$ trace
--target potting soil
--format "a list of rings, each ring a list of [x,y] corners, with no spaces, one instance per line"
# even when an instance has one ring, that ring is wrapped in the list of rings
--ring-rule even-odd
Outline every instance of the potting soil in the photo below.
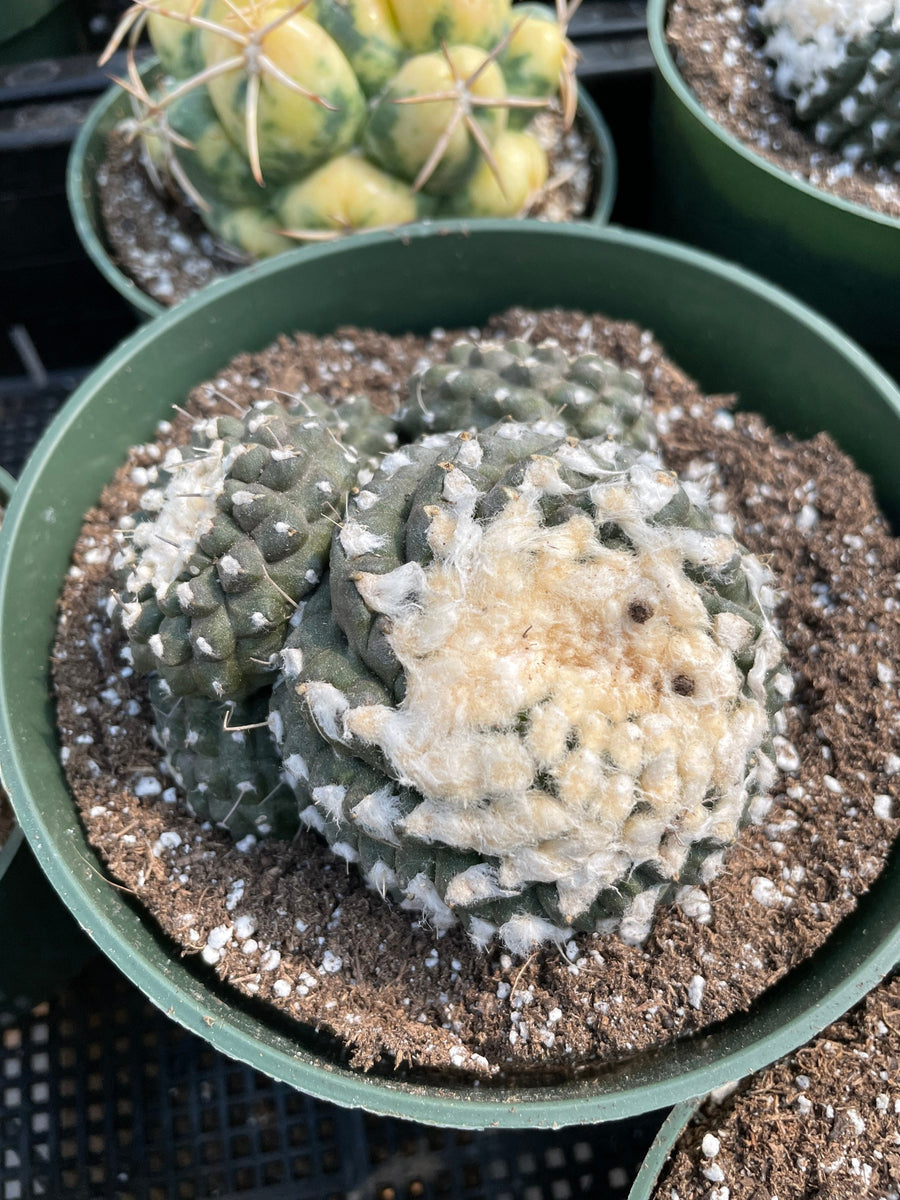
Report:
[[[749,1079],[727,1096],[709,1101],[682,1135],[658,1183],[654,1196],[659,1200],[767,1200],[771,1196],[786,1200],[803,1197],[895,1199],[900,1195],[900,975],[895,975],[870,993],[862,1003],[797,1052]]]

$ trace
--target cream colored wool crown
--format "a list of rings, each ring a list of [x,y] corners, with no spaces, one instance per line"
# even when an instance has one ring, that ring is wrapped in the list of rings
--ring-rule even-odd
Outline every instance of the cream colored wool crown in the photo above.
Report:
[[[560,913],[572,921],[637,866],[652,860],[665,880],[676,880],[695,844],[708,840],[722,847],[735,839],[752,796],[771,788],[776,770],[762,747],[771,732],[767,684],[783,653],[769,623],[759,633],[746,618],[727,610],[711,616],[687,570],[723,571],[737,554],[762,612],[771,609],[771,581],[765,568],[725,533],[654,522],[681,489],[678,479],[645,453],[627,471],[616,467],[611,443],[565,442],[550,456],[534,455],[503,506],[486,521],[475,514],[483,498],[464,468],[478,469],[482,449],[476,438],[461,441],[454,461],[446,463],[441,503],[427,510],[430,563],[408,562],[385,573],[361,572],[354,581],[368,608],[385,619],[388,641],[403,670],[406,694],[400,703],[353,706],[328,680],[306,680],[302,686],[315,724],[328,740],[353,748],[376,747],[395,782],[418,793],[422,801],[404,814],[392,786],[366,797],[351,816],[368,834],[394,844],[406,838],[476,853],[492,860],[451,878],[441,902],[430,887],[418,904],[434,921],[453,907],[514,896],[532,882],[555,883]],[[378,495],[368,493],[352,502],[339,541],[350,560],[377,553],[388,541],[367,524],[378,511]],[[515,952],[566,933],[550,922],[524,916],[500,929],[501,940]],[[658,889],[637,898],[622,924],[634,941],[646,936]],[[545,524],[542,501],[590,500],[559,523]],[[594,481],[578,492],[562,477],[568,469]],[[489,940],[495,930],[477,919],[469,925],[475,940]],[[746,678],[734,659],[748,652],[755,664]],[[497,426],[500,435],[515,438],[523,426]],[[613,524],[628,544],[600,535]]]

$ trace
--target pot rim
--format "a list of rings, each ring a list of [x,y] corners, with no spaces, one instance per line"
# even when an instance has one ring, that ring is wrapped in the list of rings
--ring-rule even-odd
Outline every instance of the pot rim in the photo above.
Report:
[[[96,191],[96,175],[85,171],[85,159],[90,145],[105,123],[114,121],[116,104],[125,105],[128,96],[119,86],[112,84],[93,105],[79,131],[69,153],[66,169],[66,190],[68,206],[77,235],[88,256],[110,285],[133,307],[146,317],[154,317],[178,307],[186,301],[180,301],[171,306],[162,306],[116,265],[90,212],[86,197]],[[618,160],[612,135],[600,110],[583,86],[578,84],[578,112],[585,120],[597,144],[602,166],[595,210],[583,223],[600,226],[608,225],[618,192]],[[158,65],[157,58],[150,58],[141,65],[141,73],[148,72]],[[473,224],[500,218],[461,218]],[[445,220],[434,219],[431,223],[444,226]],[[362,230],[350,236],[356,237],[368,231]],[[521,218],[505,218],[521,223]]]
[[[848,201],[793,175],[786,170],[764,158],[717,123],[702,106],[678,70],[665,34],[666,18],[671,0],[648,0],[647,23],[650,46],[658,69],[670,89],[684,106],[703,127],[726,147],[751,165],[759,168],[781,183],[812,199],[820,200],[851,216],[872,221],[876,224],[900,229],[900,219],[878,212],[859,203]]]
[[[683,1132],[703,1101],[703,1097],[681,1102],[673,1107],[660,1128],[643,1161],[626,1200],[650,1200],[660,1176],[674,1148]]]
[[[16,820],[6,840],[0,847],[0,887],[6,873],[14,859],[22,843],[25,839],[21,827]],[[4,509],[8,508],[15,485],[15,480],[4,468],[0,467],[0,502]]]
[[[860,937],[856,926],[866,920],[859,908],[835,930],[824,946],[766,993],[766,1004],[728,1022],[726,1035],[713,1029],[648,1053],[641,1065],[642,1083],[633,1084],[635,1061],[613,1065],[605,1076],[554,1087],[473,1088],[468,1081],[458,1086],[407,1081],[348,1070],[281,1031],[278,1016],[261,1021],[236,992],[222,989],[210,968],[200,983],[168,942],[164,968],[147,959],[148,939],[159,940],[145,911],[140,916],[95,866],[76,850],[79,864],[70,863],[43,810],[44,798],[35,796],[28,780],[32,753],[26,754],[15,729],[15,682],[2,667],[8,644],[3,632],[24,514],[47,512],[48,495],[41,469],[101,387],[128,370],[130,361],[146,347],[163,342],[169,331],[197,314],[224,304],[255,275],[263,282],[274,273],[297,270],[318,258],[344,258],[364,245],[413,242],[440,236],[456,236],[459,245],[472,245],[489,234],[515,239],[572,239],[630,249],[692,268],[749,292],[831,344],[900,420],[900,390],[868,356],[828,321],[763,279],[705,253],[663,239],[615,227],[498,221],[410,225],[398,231],[366,233],[347,241],[289,251],[214,284],[138,330],[109,355],[81,385],[49,426],[17,484],[0,537],[0,757],[10,790],[16,795],[20,822],[46,874],[81,925],[137,986],[174,1019],[224,1052],[314,1096],[387,1115],[459,1128],[555,1127],[638,1115],[705,1092],[790,1052],[847,1010],[900,959],[900,922],[873,938]],[[838,983],[827,983],[817,965],[830,948],[850,961]],[[45,723],[39,731],[64,788],[58,757]],[[145,940],[144,957],[137,956],[121,927],[127,927]],[[794,1013],[789,1002],[795,994],[802,996],[803,1010]],[[81,837],[75,824],[65,829],[68,842]]]

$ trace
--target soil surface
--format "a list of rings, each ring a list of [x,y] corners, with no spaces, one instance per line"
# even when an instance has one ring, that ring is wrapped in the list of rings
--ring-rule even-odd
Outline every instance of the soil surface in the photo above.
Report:
[[[870,164],[851,165],[838,154],[825,150],[793,123],[791,106],[772,92],[772,70],[761,51],[762,39],[749,27],[747,17],[752,5],[746,0],[673,0],[668,9],[666,34],[680,73],[703,107],[717,123],[768,161],[840,198],[900,219],[900,178],[895,170]]]
[[[114,880],[132,891],[186,955],[199,955],[236,988],[341,1039],[363,1069],[383,1061],[499,1079],[515,1075],[543,1082],[600,1067],[694,1032],[746,1007],[779,977],[819,946],[878,875],[900,826],[900,757],[895,753],[900,715],[894,666],[900,661],[900,547],[879,515],[868,480],[824,433],[805,443],[777,435],[756,415],[730,412],[734,397],[704,397],[646,331],[599,316],[515,310],[491,321],[489,336],[554,337],[572,353],[592,349],[640,371],[661,422],[663,454],[670,466],[724,494],[741,541],[769,562],[783,593],[778,614],[797,691],[779,721],[778,763],[783,773],[770,813],[744,830],[717,879],[662,911],[643,946],[626,946],[614,935],[578,934],[562,950],[546,946],[524,961],[476,949],[459,929],[440,936],[373,893],[311,833],[284,843],[241,841],[190,817],[162,768],[141,683],[125,664],[107,616],[115,526],[135,507],[142,470],[187,433],[188,417],[176,413],[153,445],[138,447],[87,519],[62,600],[55,674],[64,763],[82,817]],[[457,335],[438,329],[428,339],[345,329],[330,337],[286,336],[260,354],[240,356],[186,402],[191,412],[205,414],[272,394],[316,390],[331,398],[366,390],[383,409],[395,406],[409,372],[442,355]]]
[[[797,1200],[801,1198],[895,1200],[900,1194],[900,975],[896,975],[871,992],[863,1002],[803,1048],[744,1083],[723,1100],[707,1102],[680,1139],[654,1194],[661,1200],[767,1200]]]
[[[197,211],[183,202],[176,190],[161,193],[154,186],[142,162],[138,143],[129,141],[124,134],[114,131],[109,140],[107,156],[97,175],[102,219],[106,242],[117,265],[147,294],[164,306],[174,305],[210,282],[249,264],[253,259],[219,241],[207,231]],[[561,113],[554,109],[539,114],[530,127],[547,153],[550,173],[547,184],[524,215],[558,223],[591,215],[598,196],[602,169],[601,153],[578,120],[566,131]]]

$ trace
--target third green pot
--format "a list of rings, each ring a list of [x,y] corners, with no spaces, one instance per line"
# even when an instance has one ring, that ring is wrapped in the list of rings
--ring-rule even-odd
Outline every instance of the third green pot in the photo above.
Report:
[[[896,300],[900,269],[900,222],[820,190],[768,162],[723,129],[704,110],[679,73],[665,36],[668,0],[648,0],[648,32],[659,72],[655,81],[653,144],[655,225],[660,231],[746,265],[797,294],[837,323],[896,374],[900,374],[900,320]]]

